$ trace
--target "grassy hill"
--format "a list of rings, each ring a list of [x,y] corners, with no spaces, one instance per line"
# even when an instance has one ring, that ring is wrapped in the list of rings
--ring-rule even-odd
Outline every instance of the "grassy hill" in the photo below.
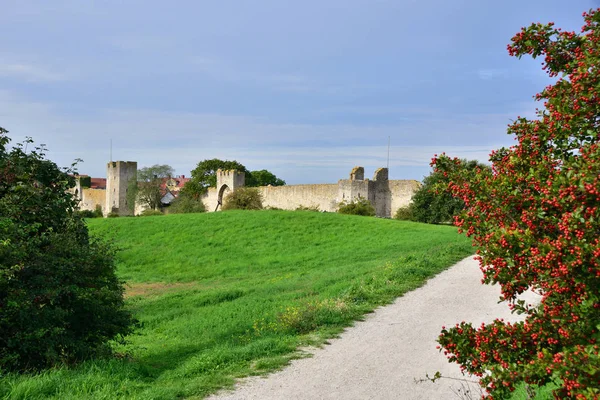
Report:
[[[91,233],[112,240],[118,247],[118,275],[127,282],[128,305],[142,323],[137,335],[130,336],[128,345],[117,347],[122,357],[88,362],[74,368],[66,368],[32,376],[9,375],[0,377],[0,397],[31,399],[102,398],[157,399],[200,398],[224,386],[230,385],[236,377],[268,371],[281,366],[294,357],[299,346],[322,343],[371,310],[423,284],[426,279],[472,253],[470,242],[457,234],[455,228],[372,218],[310,212],[271,211],[241,212],[230,211],[220,213],[89,220]]]

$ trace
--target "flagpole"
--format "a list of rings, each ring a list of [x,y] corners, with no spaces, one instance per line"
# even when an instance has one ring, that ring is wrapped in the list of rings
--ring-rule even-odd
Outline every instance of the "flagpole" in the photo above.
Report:
[[[389,171],[389,164],[390,152],[390,148],[391,136],[388,136],[388,146],[387,163],[387,168]]]

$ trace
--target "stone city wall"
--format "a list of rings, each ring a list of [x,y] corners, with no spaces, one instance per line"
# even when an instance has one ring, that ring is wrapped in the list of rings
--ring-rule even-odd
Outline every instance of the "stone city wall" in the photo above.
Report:
[[[106,189],[99,189],[85,188],[81,190],[80,199],[80,209],[83,210],[95,211],[97,206],[101,207],[103,214],[105,213],[106,195]]]
[[[419,181],[413,180],[390,180],[389,183],[389,187],[392,194],[391,199],[391,217],[393,217],[398,209],[399,208],[408,206],[410,203],[414,194],[422,185]]]
[[[258,187],[263,197],[263,206],[290,210],[294,210],[300,206],[309,207],[318,207],[320,211],[336,211],[338,203],[337,197],[338,189],[338,184],[305,184],[303,185],[292,185],[276,186]]]
[[[216,210],[216,208],[218,201],[218,193],[217,188],[209,187],[211,188],[208,188],[207,192],[202,198],[203,203],[205,204],[206,210],[208,212],[212,212]]]
[[[364,168],[356,167],[351,171],[350,179],[341,179],[335,184],[312,184],[257,187],[262,194],[264,207],[278,208],[288,210],[294,210],[299,207],[317,207],[322,211],[335,212],[342,201],[349,202],[358,198],[366,198],[374,205],[378,217],[393,217],[398,208],[407,206],[416,190],[421,186],[420,182],[413,180],[388,180],[388,171],[385,167],[376,170],[372,180],[364,179]],[[82,210],[95,210],[97,205],[101,206],[105,215],[114,210],[123,216],[133,212],[127,202],[128,182],[135,177],[137,166],[135,162],[112,162],[107,164],[107,189],[82,189],[80,185],[73,191],[79,194]],[[224,197],[232,190],[244,185],[244,174],[237,171],[219,171],[217,173],[217,188],[209,188],[202,199],[208,212],[219,210]],[[146,208],[136,203],[135,212],[136,216]]]

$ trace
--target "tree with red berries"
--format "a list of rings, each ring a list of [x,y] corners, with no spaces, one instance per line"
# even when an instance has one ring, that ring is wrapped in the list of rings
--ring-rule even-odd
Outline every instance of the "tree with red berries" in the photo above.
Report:
[[[522,381],[533,388],[551,383],[557,385],[554,396],[563,399],[600,399],[600,139],[600,9],[583,14],[585,24],[580,33],[562,31],[550,24],[533,24],[514,36],[508,50],[511,56],[544,57],[543,69],[556,81],[534,97],[545,105],[534,120],[519,117],[508,127],[508,133],[516,136],[517,144],[509,148],[503,148],[491,154],[492,171],[482,170],[474,176],[461,174],[460,160],[443,155],[433,159],[432,165],[451,179],[447,189],[466,203],[466,210],[454,219],[456,225],[469,236],[477,247],[484,283],[500,285],[503,298],[515,312],[525,316],[523,322],[511,323],[499,320],[476,327],[464,322],[443,330],[438,340],[450,361],[458,363],[465,372],[477,376],[491,398],[504,398]],[[516,296],[530,289],[542,295],[540,305],[527,305]]]

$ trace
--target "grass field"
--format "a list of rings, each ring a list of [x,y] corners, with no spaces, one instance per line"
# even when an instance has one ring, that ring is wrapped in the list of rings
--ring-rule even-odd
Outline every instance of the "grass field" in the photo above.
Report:
[[[127,305],[142,323],[138,333],[129,338],[129,345],[116,348],[122,357],[88,362],[74,368],[62,368],[35,375],[7,375],[0,377],[0,397],[15,399],[160,399],[201,398],[221,387],[231,385],[236,377],[262,373],[280,367],[298,355],[298,346],[322,344],[366,313],[423,284],[426,279],[472,253],[469,240],[457,234],[455,228],[373,218],[311,212],[262,211],[252,212],[231,212],[90,220],[89,227],[92,233],[112,240],[122,249],[118,254],[118,275],[127,282]]]

